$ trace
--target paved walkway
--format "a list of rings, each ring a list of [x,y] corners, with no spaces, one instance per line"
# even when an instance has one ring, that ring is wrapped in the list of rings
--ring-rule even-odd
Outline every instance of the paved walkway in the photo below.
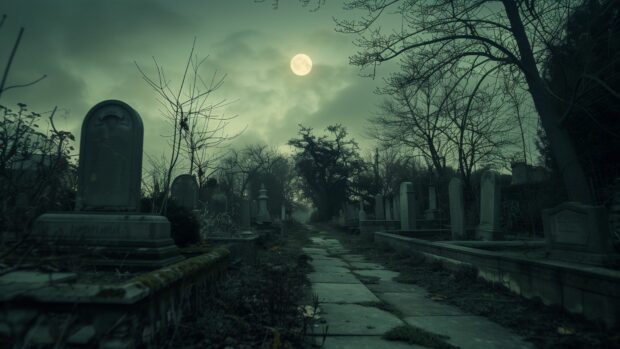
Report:
[[[327,337],[323,349],[341,349],[424,348],[400,342],[382,340],[381,335],[392,328],[407,323],[435,333],[450,336],[448,342],[464,349],[473,348],[477,349],[498,348],[504,349],[533,348],[533,346],[499,325],[483,317],[468,314],[453,306],[431,300],[424,289],[408,284],[399,283],[393,280],[399,273],[385,269],[382,265],[365,261],[363,256],[352,254],[337,240],[330,237],[327,233],[315,231],[311,239],[312,243],[304,248],[305,253],[312,258],[311,263],[316,270],[309,275],[313,292],[318,294],[320,303],[320,315],[328,326]],[[320,327],[315,330],[318,344],[322,342]],[[373,279],[372,283],[362,283],[366,279]]]

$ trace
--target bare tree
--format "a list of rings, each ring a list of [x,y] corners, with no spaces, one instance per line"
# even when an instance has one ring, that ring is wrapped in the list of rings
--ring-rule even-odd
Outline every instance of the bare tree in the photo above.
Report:
[[[234,137],[229,135],[225,132],[230,122],[235,116],[227,116],[218,112],[229,103],[225,100],[212,102],[210,96],[221,87],[225,79],[225,75],[220,75],[216,71],[210,79],[206,80],[201,75],[200,68],[207,58],[199,60],[195,52],[196,39],[194,39],[180,82],[174,87],[168,79],[164,69],[154,57],[155,77],[151,77],[135,62],[136,66],[147,84],[155,91],[163,114],[171,129],[170,142],[170,154],[162,181],[162,193],[168,193],[174,171],[184,154],[188,162],[189,174],[193,174],[194,168],[198,169],[199,178],[204,175],[204,162],[206,158],[205,152]],[[165,195],[159,210],[165,212],[167,199]]]
[[[433,1],[411,0],[347,0],[344,8],[366,11],[366,15],[356,21],[344,20],[338,21],[338,30],[359,35],[356,43],[361,50],[350,59],[353,65],[372,68],[373,73],[380,63],[406,56],[416,67],[408,78],[412,81],[423,81],[449,67],[479,65],[480,71],[488,72],[496,70],[518,74],[527,86],[544,129],[551,142],[554,156],[558,164],[571,200],[592,203],[592,195],[584,172],[567,131],[559,126],[560,116],[552,103],[554,98],[541,76],[539,67],[548,55],[550,45],[562,37],[566,19],[581,0],[441,0]],[[381,29],[382,14],[389,12],[394,9],[399,15],[403,25],[398,29],[387,33]],[[480,79],[485,79],[490,75],[482,74]]]
[[[0,81],[0,98],[4,92],[10,89],[30,86],[35,84],[44,79],[47,75],[42,75],[42,76],[30,82],[12,85],[7,86],[7,81],[10,70],[20,44],[25,28],[21,27],[11,51],[9,55],[8,60],[6,64]],[[4,24],[7,17],[5,13],[0,19],[0,29]]]

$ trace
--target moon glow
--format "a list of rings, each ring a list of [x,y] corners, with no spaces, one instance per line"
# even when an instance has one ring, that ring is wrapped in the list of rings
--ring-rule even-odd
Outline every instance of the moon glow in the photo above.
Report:
[[[291,59],[290,66],[293,73],[299,76],[305,76],[311,71],[312,67],[312,61],[309,56],[300,53],[296,55]]]

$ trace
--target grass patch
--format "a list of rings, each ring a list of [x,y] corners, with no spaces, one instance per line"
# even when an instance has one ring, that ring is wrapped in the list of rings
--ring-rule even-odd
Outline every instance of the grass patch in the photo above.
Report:
[[[413,344],[435,349],[455,349],[459,348],[446,342],[449,337],[433,333],[411,325],[400,325],[386,332],[382,337],[387,340],[394,341],[401,341],[406,342],[409,344]]]

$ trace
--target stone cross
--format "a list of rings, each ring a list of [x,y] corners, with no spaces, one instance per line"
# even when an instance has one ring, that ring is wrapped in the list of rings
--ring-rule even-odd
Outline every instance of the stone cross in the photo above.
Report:
[[[449,194],[450,216],[450,225],[453,240],[461,240],[465,238],[465,230],[463,190],[463,181],[459,178],[455,177],[451,179],[449,186]]]
[[[485,171],[481,178],[480,214],[480,223],[477,230],[477,238],[484,240],[497,240],[502,238],[502,235],[500,231],[500,215],[501,201],[500,197],[501,193],[500,187],[499,176],[493,171]]]
[[[95,105],[87,114],[82,124],[81,135],[76,204],[76,211],[139,211],[140,207],[143,133],[143,124],[137,112],[125,103],[117,100],[108,100]]]
[[[175,202],[181,206],[186,208],[192,210],[196,209],[198,205],[198,193],[199,189],[198,184],[194,176],[189,174],[183,174],[178,176],[173,180],[170,191],[171,193],[171,197]]]
[[[410,182],[403,182],[400,186],[400,212],[401,230],[406,231],[416,230],[416,205],[413,184]]]

